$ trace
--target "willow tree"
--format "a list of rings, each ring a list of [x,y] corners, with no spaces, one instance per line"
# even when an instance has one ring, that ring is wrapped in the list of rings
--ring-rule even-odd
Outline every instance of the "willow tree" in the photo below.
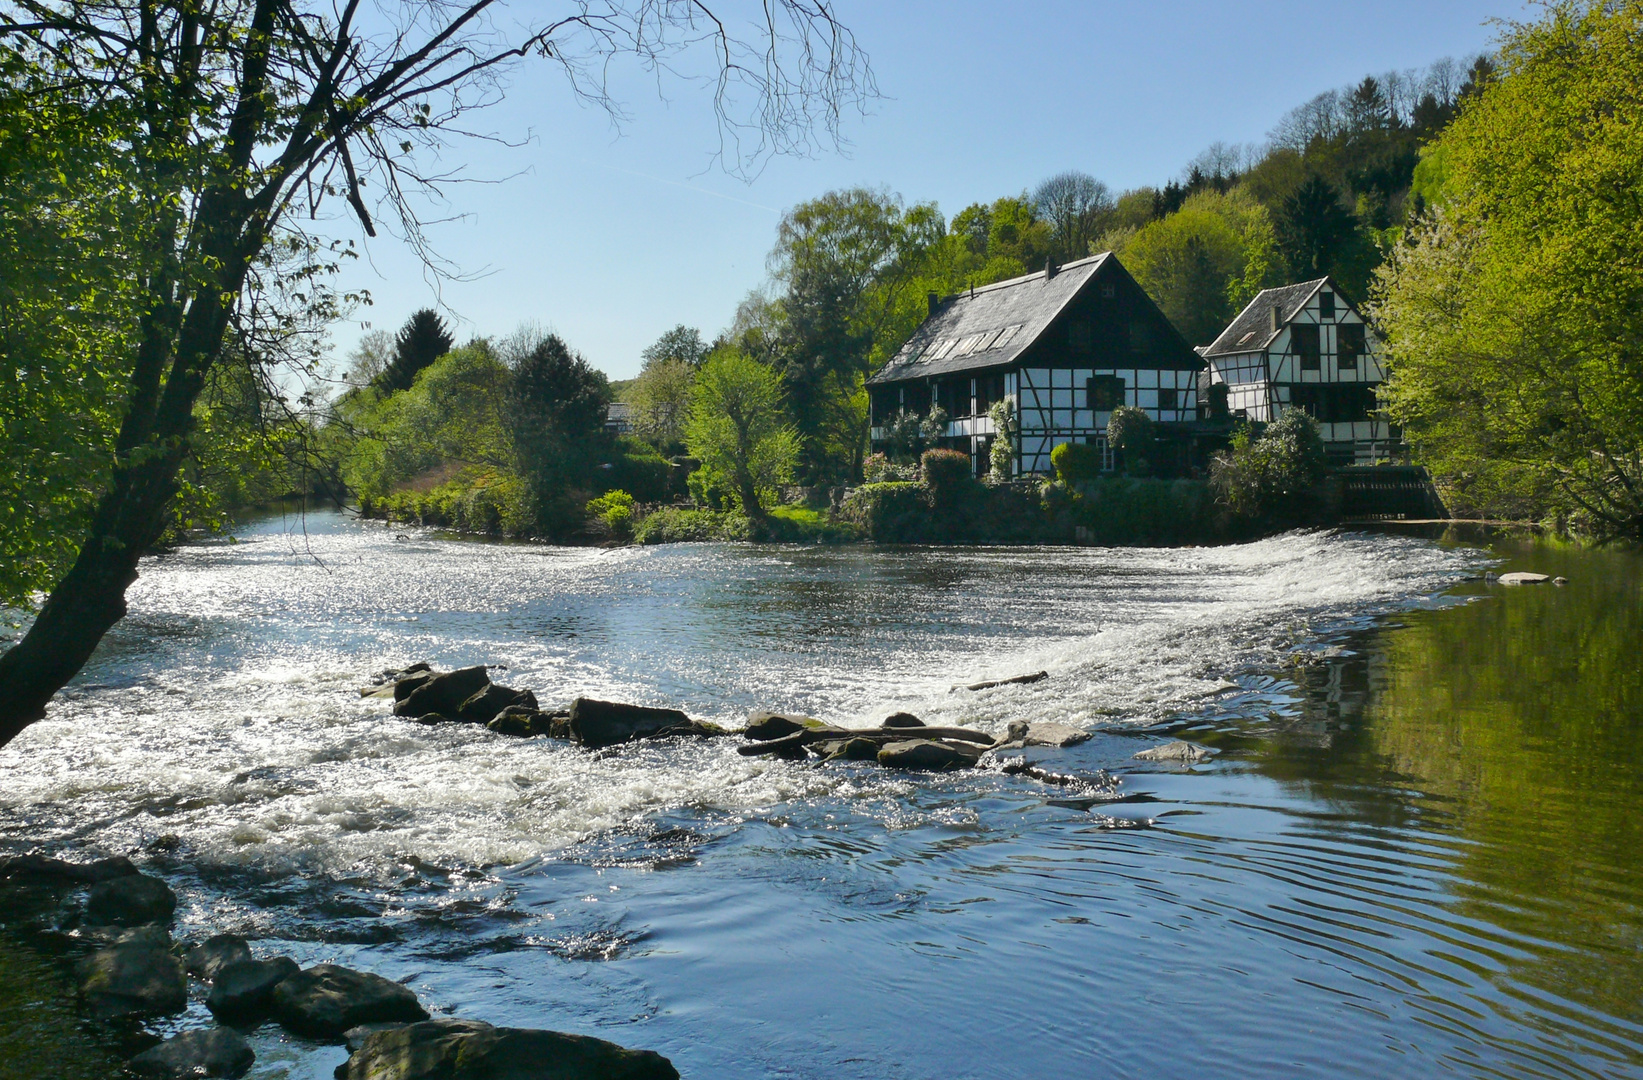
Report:
[[[412,206],[418,193],[440,182],[424,165],[470,110],[499,98],[508,68],[526,60],[556,65],[568,78],[568,92],[620,114],[602,79],[623,57],[659,74],[711,62],[706,86],[718,124],[720,161],[736,172],[770,153],[802,151],[837,135],[843,110],[873,90],[865,58],[826,0],[761,0],[746,22],[732,22],[703,0],[560,0],[549,17],[535,4],[504,16],[499,0],[430,0],[366,6],[343,0],[0,0],[0,53],[10,94],[26,83],[37,115],[65,117],[95,106],[103,120],[104,159],[122,167],[89,171],[130,214],[108,272],[110,290],[129,292],[125,324],[106,334],[100,400],[119,417],[104,463],[96,469],[85,521],[67,540],[74,553],[20,641],[0,657],[0,745],[38,718],[126,610],[125,592],[137,577],[139,559],[165,530],[179,492],[179,470],[193,443],[196,400],[235,334],[263,332],[276,339],[315,299],[340,247],[308,232],[337,204],[368,237],[376,235],[376,217],[388,215],[419,253],[428,250]],[[65,348],[35,360],[43,371],[81,361]],[[57,203],[96,201],[71,190]]]

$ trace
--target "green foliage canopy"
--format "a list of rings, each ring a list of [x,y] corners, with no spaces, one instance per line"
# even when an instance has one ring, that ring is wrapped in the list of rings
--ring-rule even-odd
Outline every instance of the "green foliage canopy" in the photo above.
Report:
[[[729,477],[745,514],[754,519],[763,517],[763,502],[778,485],[790,482],[800,451],[800,436],[786,420],[780,377],[773,370],[732,347],[720,347],[704,362],[694,384],[686,437],[691,454],[701,460],[705,469]]]
[[[1504,35],[1500,73],[1469,101],[1427,158],[1442,161],[1444,205],[1378,277],[1374,308],[1393,362],[1384,405],[1463,507],[1482,513],[1542,512],[1566,516],[1597,533],[1643,538],[1643,263],[1638,257],[1643,208],[1643,2],[1560,0],[1537,22],[1510,26]]]

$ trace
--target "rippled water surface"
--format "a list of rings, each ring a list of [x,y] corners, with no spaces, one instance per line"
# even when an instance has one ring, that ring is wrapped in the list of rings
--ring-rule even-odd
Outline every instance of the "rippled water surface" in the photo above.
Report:
[[[234,930],[307,963],[329,958],[409,981],[433,1011],[593,1034],[668,1054],[686,1077],[1643,1076],[1643,743],[1643,576],[1636,556],[1499,545],[1494,551],[1384,535],[1304,534],[1219,549],[888,550],[697,546],[603,551],[469,542],[325,517],[265,520],[239,536],[146,562],[126,619],[47,719],[0,753],[0,844],[130,854],[180,890],[179,933]],[[579,694],[674,706],[725,723],[768,707],[864,726],[897,709],[997,732],[1013,719],[1070,721],[1097,734],[1080,748],[1031,752],[1050,768],[1095,779],[1096,801],[993,770],[935,776],[742,758],[731,740],[627,746],[593,755],[551,740],[511,740],[471,726],[419,727],[354,693],[372,671],[413,661],[505,664],[493,677],[556,704]],[[343,1054],[262,1029],[257,1077],[325,1078]],[[1192,769],[1138,763],[1131,755],[1175,736],[1219,751]],[[1474,579],[1494,565],[1568,574],[1569,587],[1507,590]],[[954,685],[1041,669],[1050,680],[971,693]]]

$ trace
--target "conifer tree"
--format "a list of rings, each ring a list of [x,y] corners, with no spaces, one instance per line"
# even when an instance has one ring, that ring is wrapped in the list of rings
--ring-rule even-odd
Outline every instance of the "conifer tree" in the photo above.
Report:
[[[414,313],[395,338],[393,357],[377,381],[378,387],[385,393],[393,393],[409,389],[418,374],[452,349],[454,340],[440,316],[431,309],[424,308]]]

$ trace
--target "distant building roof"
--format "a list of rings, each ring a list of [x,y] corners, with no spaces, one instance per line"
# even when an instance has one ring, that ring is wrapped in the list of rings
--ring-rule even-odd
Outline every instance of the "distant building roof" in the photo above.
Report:
[[[926,377],[1005,365],[1015,360],[1039,337],[1112,255],[1108,252],[1064,264],[1050,277],[1042,271],[969,290],[939,301],[934,311],[889,363],[869,382],[880,383],[915,377]]]
[[[1281,330],[1305,305],[1315,292],[1331,280],[1327,277],[1267,290],[1258,294],[1209,347],[1201,350],[1201,355],[1207,357],[1264,351]],[[1280,307],[1279,330],[1273,329],[1270,311],[1275,306]]]

